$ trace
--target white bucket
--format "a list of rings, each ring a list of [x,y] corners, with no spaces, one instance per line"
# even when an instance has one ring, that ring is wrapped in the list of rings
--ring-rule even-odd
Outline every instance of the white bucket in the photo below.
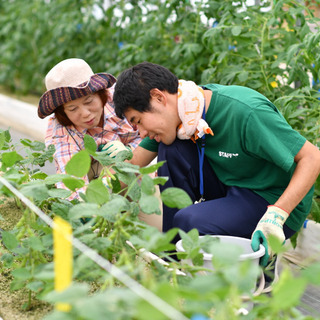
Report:
[[[254,252],[251,247],[251,240],[249,239],[239,237],[229,236],[211,235],[211,237],[219,238],[220,242],[225,244],[236,245],[241,247],[243,252],[239,257],[239,261],[252,260],[255,264],[259,265],[259,260],[265,253],[265,249],[260,243],[260,247],[258,251]],[[203,266],[209,269],[213,269],[212,262],[212,254],[201,251],[203,254],[204,264]],[[176,244],[176,248],[178,252],[183,252],[185,251],[182,245],[182,240],[179,240]],[[204,236],[199,236],[202,237]]]
[[[242,253],[239,257],[239,261],[252,260],[253,264],[259,265],[259,260],[265,253],[265,248],[261,244],[258,251],[254,252],[251,247],[251,240],[249,239],[238,237],[228,236],[212,235],[210,237],[219,238],[220,243],[226,244],[235,245],[242,248]],[[203,267],[213,270],[212,259],[213,255],[205,252],[201,250],[200,252],[203,254]],[[245,314],[251,310],[253,306],[253,303],[249,301],[242,306],[244,307],[237,312]],[[262,277],[260,280],[260,285],[257,291],[252,295],[259,295],[263,289],[264,283],[264,278],[262,273]],[[176,250],[179,252],[185,252],[185,251],[182,245],[182,240],[179,240],[176,244]],[[190,259],[183,260],[190,265],[193,265]],[[247,301],[251,299],[247,296],[243,297],[243,301]],[[256,284],[255,282],[253,289],[252,287],[252,292],[254,292]]]

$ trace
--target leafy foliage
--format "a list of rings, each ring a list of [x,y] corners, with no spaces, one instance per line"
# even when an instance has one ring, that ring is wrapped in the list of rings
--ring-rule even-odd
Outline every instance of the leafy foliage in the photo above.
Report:
[[[104,0],[73,1],[13,0],[8,2],[0,2],[0,7],[3,13],[0,17],[0,41],[1,45],[0,68],[0,83],[16,91],[24,93],[34,92],[40,95],[44,90],[43,78],[53,65],[66,58],[77,57],[85,59],[92,67],[95,72],[107,71],[117,76],[123,69],[143,61],[148,61],[164,65],[181,78],[193,80],[198,84],[212,82],[222,84],[247,86],[262,93],[275,103],[290,124],[311,142],[319,146],[320,128],[319,101],[320,40],[319,20],[304,2],[295,0],[261,1],[259,5],[249,5],[243,0],[236,2],[232,0],[220,1],[143,0],[135,1],[112,0],[107,7]],[[316,185],[316,196],[320,195],[318,178]],[[320,216],[319,208],[314,205],[315,216]],[[319,0],[313,1],[319,4]]]
[[[162,162],[142,169],[122,161],[132,155],[126,151],[112,159],[102,152],[96,153],[93,147],[94,140],[90,136],[86,136],[85,148],[80,156],[74,156],[68,164],[68,174],[47,176],[38,169],[29,170],[26,164],[33,165],[34,158],[24,157],[17,152],[21,145],[12,145],[9,131],[2,131],[0,135],[2,141],[1,160],[8,151],[18,153],[11,162],[2,163],[2,176],[30,199],[50,217],[57,215],[68,221],[73,227],[73,236],[89,247],[176,310],[182,317],[191,318],[199,314],[208,319],[248,319],[238,311],[242,307],[252,308],[248,316],[252,319],[275,319],[304,319],[295,308],[308,283],[319,284],[319,279],[313,276],[320,264],[314,264],[299,277],[294,277],[289,269],[284,271],[274,289],[274,295],[267,299],[263,296],[253,298],[252,293],[260,267],[247,261],[239,261],[240,248],[226,246],[222,247],[211,236],[200,237],[197,230],[192,230],[188,233],[179,230],[185,252],[176,252],[172,241],[177,235],[177,228],[163,233],[139,220],[137,215],[141,210],[148,214],[159,213],[159,202],[155,194],[156,184],[166,182],[165,177],[152,178],[149,174],[155,172]],[[52,229],[16,198],[23,213],[21,218],[13,229],[2,232],[2,240],[5,250],[1,250],[0,269],[11,270],[12,277],[11,290],[29,289],[29,302],[24,308],[30,307],[32,299],[41,299],[53,304],[60,302],[69,303],[72,307],[69,313],[55,311],[47,315],[45,320],[62,319],[104,319],[107,313],[109,319],[176,319],[176,317],[154,306],[122,284],[79,250],[74,250],[73,284],[64,292],[55,292],[54,286],[53,247]],[[79,182],[84,172],[78,170],[79,166],[87,163],[86,157],[99,159],[105,165],[100,177],[90,182],[80,199],[68,200],[73,191],[78,189],[74,182],[70,190],[56,188],[55,183],[72,179]],[[169,206],[181,208],[190,204],[188,196],[181,189],[169,188],[162,200]],[[50,160],[52,154],[39,143],[21,140],[24,149],[37,149],[39,157]],[[204,267],[203,252],[213,253],[212,268]],[[167,267],[155,260],[149,259],[145,252],[151,252],[167,260]],[[8,198],[14,195],[1,184],[0,193]],[[113,180],[126,182],[126,188],[111,184]],[[171,257],[172,252],[183,260],[176,260]],[[246,305],[243,301],[243,296],[250,297]]]
[[[179,77],[202,83],[212,82],[231,85],[243,85],[258,90],[276,104],[290,124],[314,144],[320,145],[319,83],[320,57],[318,20],[303,2],[293,0],[261,1],[260,5],[245,6],[245,1],[168,1],[133,1],[113,0],[106,9],[104,0],[70,1],[13,0],[0,2],[0,42],[1,46],[0,67],[0,83],[18,92],[40,94],[44,91],[43,78],[53,65],[66,58],[77,57],[85,59],[96,73],[106,71],[117,75],[125,68],[145,60],[166,66]],[[154,194],[156,185],[165,183],[166,177],[151,178],[148,174],[155,172],[160,164],[146,168],[138,168],[122,161],[131,155],[124,152],[113,160],[96,151],[91,138],[86,136],[86,149],[68,164],[68,174],[48,176],[40,170],[46,161],[52,161],[53,148],[46,149],[43,143],[23,139],[20,145],[11,145],[9,131],[0,131],[1,167],[2,175],[51,217],[58,215],[72,224],[74,236],[89,246],[158,296],[188,317],[199,314],[216,319],[304,319],[295,308],[307,283],[319,284],[319,263],[312,266],[297,279],[286,269],[271,296],[252,297],[244,280],[253,279],[257,273],[257,268],[236,261],[236,253],[232,254],[232,263],[228,263],[232,249],[220,252],[215,265],[215,272],[209,272],[202,267],[201,249],[214,250],[214,244],[200,241],[195,229],[187,234],[179,232],[186,245],[186,253],[179,256],[193,260],[193,267],[171,259],[170,252],[175,249],[171,242],[179,231],[173,230],[164,234],[140,221],[137,217],[140,210],[148,214],[159,213],[158,199]],[[0,267],[12,270],[13,280],[11,290],[27,287],[34,297],[55,303],[61,301],[71,303],[72,310],[70,314],[53,313],[46,319],[104,319],[107,313],[109,319],[163,319],[164,315],[121,284],[76,249],[74,255],[74,283],[66,292],[53,292],[52,230],[16,198],[23,214],[15,229],[2,233],[2,241],[7,250],[1,256]],[[83,187],[82,176],[86,174],[91,157],[103,164],[105,169],[100,177],[89,184],[79,200],[67,200],[73,192]],[[181,208],[189,204],[189,198],[179,190],[171,189],[162,194],[162,200],[169,206]],[[169,260],[169,270],[157,262],[146,262],[140,249],[145,249]],[[237,313],[242,304],[242,294],[250,296],[255,305],[248,317]],[[320,182],[318,178],[312,215],[319,221],[320,211],[317,199],[320,195]],[[0,194],[11,197],[11,192],[1,184]],[[55,188],[56,182],[63,182],[68,190]],[[91,290],[92,285],[98,285],[94,295]],[[200,276],[199,271],[207,271],[207,276]],[[186,275],[178,274],[176,270],[184,271]],[[128,186],[121,189],[121,181]],[[135,247],[128,245],[128,239]]]

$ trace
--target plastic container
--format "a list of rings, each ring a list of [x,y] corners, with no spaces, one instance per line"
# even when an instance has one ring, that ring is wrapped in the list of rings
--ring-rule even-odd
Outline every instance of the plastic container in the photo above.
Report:
[[[244,252],[239,256],[239,261],[252,260],[255,264],[259,265],[259,260],[265,253],[265,249],[261,244],[258,251],[254,252],[251,247],[251,240],[249,239],[239,237],[229,236],[212,235],[211,237],[219,238],[221,243],[240,246]],[[204,264],[203,266],[209,269],[213,269],[212,262],[212,254],[202,251],[203,254]],[[182,245],[182,240],[179,240],[176,244],[176,250],[179,252],[183,252],[185,251]]]
[[[242,248],[242,253],[239,257],[239,261],[252,260],[252,263],[258,266],[260,258],[265,254],[265,248],[261,244],[258,251],[254,252],[251,247],[251,240],[249,239],[239,237],[229,236],[212,235],[211,237],[219,238],[221,243],[239,246]],[[238,314],[242,314],[246,315],[253,307],[253,302],[250,301],[250,297],[246,296],[242,297],[244,303],[242,308],[236,311]],[[214,270],[212,263],[212,254],[201,251],[203,254],[203,261],[204,259],[203,267]],[[262,273],[261,275],[259,288],[255,292],[256,282],[252,290],[253,295],[258,295],[262,292],[264,285],[264,278]],[[176,244],[176,250],[179,252],[183,252],[185,251],[182,245],[182,240],[179,240]],[[192,265],[192,261],[186,258],[185,262]],[[201,274],[206,274],[205,272]]]

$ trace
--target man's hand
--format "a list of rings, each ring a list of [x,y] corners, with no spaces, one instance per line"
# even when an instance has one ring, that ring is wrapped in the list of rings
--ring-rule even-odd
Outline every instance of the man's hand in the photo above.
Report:
[[[285,242],[285,236],[283,230],[283,225],[287,219],[289,215],[286,211],[274,205],[270,205],[267,210],[258,223],[257,226],[252,235],[251,242],[251,246],[254,251],[258,251],[261,243],[265,248],[266,253],[261,259],[260,263],[262,266],[266,266],[270,256],[271,258],[272,254],[268,240],[269,236],[272,235],[278,238],[281,242]]]
[[[131,151],[130,147],[125,146],[121,141],[117,140],[113,141],[111,141],[106,144],[102,147],[101,151],[107,152],[107,155],[113,158],[121,151]]]

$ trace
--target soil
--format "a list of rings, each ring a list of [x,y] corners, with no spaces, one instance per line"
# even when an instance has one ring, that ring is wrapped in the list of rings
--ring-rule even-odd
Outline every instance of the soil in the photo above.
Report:
[[[32,298],[32,304],[29,310],[23,310],[23,306],[28,300],[28,291],[24,289],[11,292],[10,289],[10,285],[12,278],[9,271],[3,268],[0,261],[0,320],[39,320],[41,319],[52,310],[52,306]],[[4,230],[11,230],[20,219],[22,212],[16,205],[13,199],[0,198],[0,213],[3,220],[0,218],[0,228]],[[0,258],[5,249],[1,243],[0,248]]]
[[[0,320],[39,320],[41,319],[52,310],[52,306],[32,298],[32,304],[30,310],[24,310],[23,306],[28,300],[28,291],[26,290],[10,291],[10,285],[12,278],[8,270],[4,270],[0,261]],[[20,219],[22,212],[16,205],[13,199],[0,198],[0,214],[3,220],[0,217],[0,228],[4,230],[11,230]],[[39,99],[39,97],[35,95],[21,95],[12,93],[4,87],[0,85],[0,93],[11,97],[37,106]],[[6,252],[0,240],[0,260],[1,258],[2,253]]]

